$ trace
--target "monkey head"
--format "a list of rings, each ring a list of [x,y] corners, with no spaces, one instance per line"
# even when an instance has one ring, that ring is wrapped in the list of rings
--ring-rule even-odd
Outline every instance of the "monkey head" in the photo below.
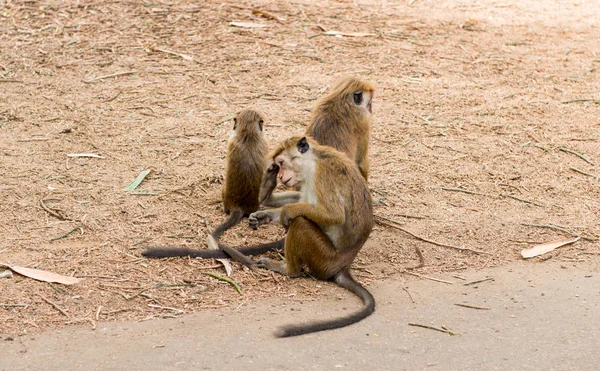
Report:
[[[334,104],[342,105],[344,107],[338,107],[345,111],[352,110],[359,108],[365,113],[372,114],[372,101],[374,97],[375,89],[375,85],[368,81],[359,79],[355,77],[345,77],[336,81],[330,90],[330,92],[324,97],[323,102],[330,102]]]
[[[317,143],[313,140],[306,137],[293,137],[282,142],[272,154],[273,163],[267,172],[272,174],[277,172],[277,179],[288,188],[300,186],[314,176],[315,169],[316,165],[312,148]]]
[[[262,135],[263,132],[264,118],[261,114],[253,110],[249,109],[245,109],[240,112],[234,117],[234,124],[232,130],[230,134],[230,139],[236,136],[240,137],[247,136],[252,136],[257,134]]]

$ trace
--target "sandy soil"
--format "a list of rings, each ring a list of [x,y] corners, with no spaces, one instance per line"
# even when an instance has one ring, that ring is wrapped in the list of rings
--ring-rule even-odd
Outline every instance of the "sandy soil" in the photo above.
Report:
[[[243,305],[252,300],[318,301],[339,291],[328,284],[307,279],[291,280],[259,271],[251,272],[234,265],[233,279],[242,286],[243,296],[204,272],[225,273],[217,262],[177,259],[149,261],[140,257],[140,249],[149,244],[203,247],[207,230],[224,219],[219,202],[227,137],[233,114],[246,107],[262,110],[268,118],[266,134],[270,144],[304,130],[313,103],[339,75],[363,76],[378,84],[372,132],[370,189],[378,205],[375,213],[430,241],[484,252],[480,254],[425,242],[386,225],[378,225],[355,263],[355,274],[366,286],[404,275],[405,269],[419,265],[418,249],[424,257],[424,266],[413,272],[433,277],[508,264],[520,259],[520,249],[533,244],[581,236],[580,240],[551,254],[553,261],[600,263],[600,221],[600,1],[428,1],[237,1],[171,2],[3,1],[0,9],[0,261],[86,278],[81,284],[67,287],[37,282],[27,278],[0,279],[0,304],[19,305],[0,308],[0,333],[13,336],[82,323],[93,329],[98,321],[137,320]],[[276,239],[283,232],[276,225],[255,232],[241,225],[223,236],[228,243],[242,245]],[[152,171],[133,194],[123,189],[147,168]],[[260,28],[234,27],[231,22],[260,23]],[[68,157],[80,153],[94,153],[104,158]],[[339,31],[349,36],[326,36],[323,31]]]

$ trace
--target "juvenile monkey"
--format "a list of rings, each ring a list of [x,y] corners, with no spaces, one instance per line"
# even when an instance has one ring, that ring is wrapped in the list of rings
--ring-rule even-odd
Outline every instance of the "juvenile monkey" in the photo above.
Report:
[[[369,167],[368,151],[372,121],[372,102],[376,88],[371,82],[354,77],[342,77],[335,82],[327,94],[321,97],[316,103],[312,111],[311,122],[304,134],[315,139],[320,144],[332,147],[344,153],[355,162],[364,178],[368,181]],[[289,202],[295,202],[298,196],[294,191],[271,194],[277,183],[276,174],[276,169],[270,168],[264,174],[259,198],[262,205],[277,207]]]
[[[221,235],[227,230],[238,224],[244,216],[258,210],[260,204],[258,199],[262,176],[267,164],[268,147],[263,134],[264,117],[254,110],[246,109],[236,115],[228,143],[227,158],[227,165],[224,185],[222,189],[222,195],[224,210],[230,216],[208,236],[208,243],[213,246],[218,246],[233,258],[248,266],[255,264],[238,250],[217,242]],[[207,250],[196,250],[183,248],[162,248],[158,247],[144,250],[141,255],[148,257],[157,258],[180,256],[190,256],[197,257],[206,255]]]
[[[254,227],[271,222],[279,222],[289,230],[285,238],[285,261],[277,261],[270,259],[261,259],[257,265],[293,277],[301,276],[303,267],[307,267],[311,275],[322,280],[331,280],[358,296],[364,303],[363,309],[351,315],[334,320],[317,322],[310,324],[284,327],[278,337],[295,336],[318,331],[340,328],[362,320],[374,311],[375,303],[373,296],[362,286],[354,280],[350,272],[350,268],[358,252],[367,240],[373,228],[372,200],[365,180],[352,160],[342,153],[328,146],[321,145],[309,138],[293,137],[282,142],[271,154],[273,165],[266,171],[271,173],[277,171],[276,177],[287,187],[300,187],[296,202],[286,204],[280,208],[254,212],[249,217],[250,226]]]

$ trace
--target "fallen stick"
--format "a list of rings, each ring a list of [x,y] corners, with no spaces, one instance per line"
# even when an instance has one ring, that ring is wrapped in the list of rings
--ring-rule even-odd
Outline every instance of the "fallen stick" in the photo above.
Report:
[[[587,163],[593,165],[593,163],[585,156],[584,155],[574,151],[562,147],[558,149],[560,151],[574,155],[578,157]]]
[[[128,71],[120,72],[112,74],[101,76],[87,80],[83,79],[82,82],[87,83],[91,83],[105,79],[113,77],[116,77],[120,76],[129,75],[136,73],[138,71],[131,70],[133,71]]]
[[[526,226],[542,228],[550,229],[560,231],[576,237],[580,237],[585,240],[590,241],[596,241],[599,239],[584,236],[570,231],[564,228],[548,224],[548,225],[544,224],[528,223],[520,223],[521,225]]]
[[[441,332],[446,333],[452,336],[457,334],[451,330],[442,328],[438,328],[438,327],[420,324],[414,323],[408,323],[409,326],[413,326],[418,327],[429,329]]]
[[[61,308],[53,302],[40,294],[38,294],[45,302],[53,306],[55,309],[68,318],[69,318],[69,315]]]
[[[461,251],[469,251],[476,254],[490,254],[483,251],[449,245],[430,240],[423,237],[417,235],[404,228],[400,227],[398,222],[386,218],[378,215],[374,215],[375,221],[379,224],[383,225],[400,230],[410,235],[419,240],[439,246],[444,247],[455,249]]]
[[[464,286],[474,285],[475,284],[484,282],[488,281],[492,281],[495,279],[491,277],[490,277],[488,278],[487,278],[470,282],[469,283],[465,283]]]
[[[4,303],[0,303],[0,307],[21,307],[26,308],[29,306],[26,304],[14,304]]]
[[[453,282],[435,278],[418,274],[416,273],[405,271],[402,272],[404,273],[415,276],[420,278],[427,279],[438,282],[449,284],[453,284]]]
[[[454,305],[463,307],[468,308],[480,310],[491,310],[491,308],[487,307],[478,306],[465,304],[455,303]]]
[[[508,194],[502,194],[502,196],[511,198],[518,201],[536,206],[541,207],[545,207],[545,206],[536,202],[524,199]]]
[[[61,220],[71,220],[58,213],[58,212],[51,209],[47,206],[46,206],[44,202],[46,200],[43,198],[41,199],[40,200],[40,204],[42,208],[43,209],[50,214],[60,219]],[[50,200],[56,200],[54,199],[47,199]]]

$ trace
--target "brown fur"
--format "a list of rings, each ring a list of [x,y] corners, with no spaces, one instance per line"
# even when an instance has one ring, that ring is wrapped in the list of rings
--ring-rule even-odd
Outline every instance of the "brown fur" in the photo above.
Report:
[[[283,141],[270,155],[275,165],[280,167],[279,179],[283,181],[289,180],[292,186],[300,186],[300,198],[298,202],[288,204],[279,209],[259,211],[250,215],[249,221],[260,224],[278,219],[285,226],[289,227],[285,242],[285,261],[276,261],[269,259],[262,259],[259,264],[264,267],[293,277],[301,275],[303,268],[307,268],[313,277],[323,280],[333,280],[341,286],[353,292],[363,300],[365,306],[360,312],[335,320],[285,328],[280,336],[293,336],[346,326],[364,318],[373,312],[375,304],[372,295],[353,279],[350,273],[350,267],[358,252],[367,240],[373,227],[372,203],[366,182],[353,161],[339,151],[306,138],[295,137]],[[308,148],[303,154],[301,148]]]
[[[335,81],[329,92],[318,100],[313,108],[311,122],[305,133],[315,139],[321,144],[330,146],[344,153],[357,164],[363,177],[368,181],[369,165],[368,154],[372,117],[370,112],[372,96],[376,88],[371,82],[354,77],[344,77]],[[353,92],[361,91],[370,93],[369,101],[364,103],[368,106],[368,110],[356,104],[353,100]]]
[[[260,203],[258,198],[261,185],[262,174],[266,167],[268,147],[263,135],[263,127],[264,119],[262,115],[254,110],[247,109],[240,112],[234,119],[234,135],[230,138],[227,153],[227,166],[224,185],[222,189],[223,208],[230,216],[214,230],[208,240],[210,246],[218,245],[220,249],[225,251],[232,258],[248,266],[254,266],[253,262],[237,250],[225,245],[218,244],[218,240],[223,233],[237,224],[242,220],[243,216],[258,210]],[[169,257],[178,256],[213,257],[204,250],[182,249],[176,249],[157,247],[144,250],[141,254],[148,257]]]

